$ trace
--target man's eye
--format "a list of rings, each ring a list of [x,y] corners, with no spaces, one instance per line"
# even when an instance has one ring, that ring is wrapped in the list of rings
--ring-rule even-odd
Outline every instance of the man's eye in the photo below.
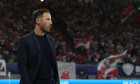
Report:
[[[50,19],[45,19],[48,20],[52,20]]]

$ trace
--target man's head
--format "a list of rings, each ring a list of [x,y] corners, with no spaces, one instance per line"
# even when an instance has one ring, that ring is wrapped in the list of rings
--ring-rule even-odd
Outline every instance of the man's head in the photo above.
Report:
[[[52,24],[50,12],[48,9],[38,9],[40,10],[36,10],[33,14],[33,17],[34,23],[40,27],[41,31],[46,32],[50,32],[50,28]]]

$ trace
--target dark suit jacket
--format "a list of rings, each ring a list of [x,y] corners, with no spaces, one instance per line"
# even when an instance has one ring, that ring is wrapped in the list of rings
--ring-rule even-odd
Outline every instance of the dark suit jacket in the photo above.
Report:
[[[41,51],[40,47],[39,42],[34,32],[31,32],[31,33],[21,38],[18,45],[18,50],[17,54],[18,58],[18,66],[19,72],[21,77],[20,84],[32,84],[34,81],[36,76],[39,69],[39,68],[41,61]],[[55,83],[57,84],[61,83],[59,81],[58,71],[56,57],[55,43],[53,38],[50,35],[46,34],[45,34],[49,42],[52,56],[51,57],[52,64],[54,75],[55,80],[53,80],[57,82]]]

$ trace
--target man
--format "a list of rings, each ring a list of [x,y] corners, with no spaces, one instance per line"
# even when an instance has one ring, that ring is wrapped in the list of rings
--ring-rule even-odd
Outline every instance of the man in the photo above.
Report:
[[[56,59],[55,43],[53,38],[49,35],[45,33],[47,32],[50,32],[51,24],[52,26],[51,16],[49,10],[45,9],[38,9],[40,10],[36,10],[33,14],[33,17],[35,25],[34,31],[27,35],[22,37],[19,42],[18,49],[18,54],[17,52],[18,58],[18,64],[19,72],[21,76],[20,84],[60,84],[59,80],[57,64]]]

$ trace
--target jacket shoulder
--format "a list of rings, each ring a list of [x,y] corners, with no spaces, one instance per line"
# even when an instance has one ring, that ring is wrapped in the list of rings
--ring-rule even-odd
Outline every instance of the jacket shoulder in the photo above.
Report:
[[[26,35],[21,37],[20,39],[30,39],[32,35],[32,33],[30,33]]]
[[[53,40],[55,42],[54,38],[50,35],[48,34],[47,34],[49,39]]]

